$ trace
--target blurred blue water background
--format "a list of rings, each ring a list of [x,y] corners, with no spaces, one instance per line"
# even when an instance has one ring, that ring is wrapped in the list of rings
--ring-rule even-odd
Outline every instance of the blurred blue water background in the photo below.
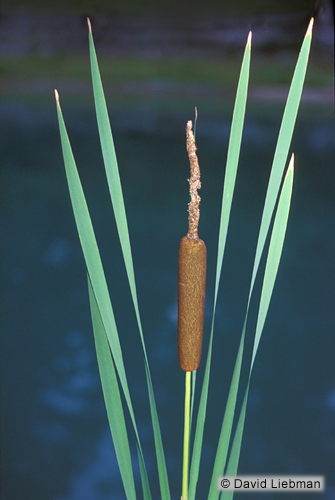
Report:
[[[65,177],[52,86],[48,95],[6,92],[0,100],[2,128],[1,136],[2,344],[1,499],[99,500],[124,498],[103,401],[93,343],[84,262],[76,230]],[[293,197],[287,236],[276,286],[253,374],[239,472],[251,474],[319,474],[327,477],[327,490],[323,495],[300,494],[299,498],[335,500],[335,459],[334,278],[335,274],[334,141],[333,102],[316,87],[304,93],[291,150],[296,158]],[[209,250],[204,353],[209,335],[222,190],[233,99],[204,86],[180,96],[169,82],[153,82],[150,91],[107,96],[127,211],[142,320],[154,384],[173,498],[180,497],[184,377],[178,365],[176,349],[177,295],[177,258],[179,241],[187,231],[188,163],[185,147],[185,125],[194,115],[194,106],[198,106],[197,143],[202,176],[200,233]],[[287,89],[254,89],[248,106],[237,183],[218,303],[208,413],[198,498],[206,495],[229,384],[243,321],[261,212]],[[141,349],[103,168],[92,98],[64,90],[63,111],[96,232],[113,303],[138,424],[154,498],[160,498]],[[256,315],[256,299],[252,308],[248,334],[246,362],[250,353]],[[198,375],[198,394],[204,366],[204,356]],[[131,446],[136,461],[135,440]],[[273,498],[264,494],[258,498]]]

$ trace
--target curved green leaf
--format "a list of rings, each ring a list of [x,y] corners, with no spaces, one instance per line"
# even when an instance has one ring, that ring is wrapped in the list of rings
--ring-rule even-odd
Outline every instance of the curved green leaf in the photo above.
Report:
[[[91,220],[75,162],[59,103],[58,93],[56,93],[58,119],[66,174],[68,183],[71,201],[80,240],[87,268],[87,270],[101,318],[106,333],[117,371],[129,411],[134,430],[140,458],[140,467],[144,497],[147,500],[151,500],[150,490],[141,447],[127,381],[123,360],[122,352],[112,306],[95,236]]]
[[[162,500],[170,500],[170,493],[164,452],[153,388],[139,311],[132,255],[126,214],[113,138],[102,84],[97,59],[90,23],[89,24],[89,41],[92,78],[97,119],[100,139],[108,184],[114,212],[126,269],[133,302],[139,330],[143,351],[151,414],[153,428],[159,478]]]
[[[200,461],[207,404],[213,337],[215,312],[223,258],[229,222],[230,213],[234,190],[240,150],[246,105],[249,76],[251,45],[251,34],[250,32],[245,50],[240,73],[234,108],[228,151],[224,184],[219,234],[215,289],[214,303],[210,337],[207,357],[204,377],[199,405],[190,472],[190,478],[188,500],[194,500],[199,473]]]
[[[273,212],[277,198],[291,140],[301,97],[308,61],[310,49],[313,20],[312,18],[302,45],[294,73],[282,121],[273,162],[267,192],[258,239],[248,300],[242,335],[241,336],[239,352],[244,349],[244,334],[248,316],[250,302],[261,256],[262,255]],[[214,500],[218,499],[218,493],[216,489],[216,483],[218,475],[222,475],[225,467],[227,452],[226,448],[229,444],[222,429],[217,450],[216,461],[221,462],[221,468],[220,472],[216,477],[212,476],[209,499]],[[232,381],[228,398],[229,400],[231,390],[235,395],[235,402],[237,396],[236,392],[239,384],[234,378],[236,376],[239,381],[240,371],[234,370],[234,376]],[[238,356],[235,366],[242,367]],[[235,412],[235,407],[231,411]],[[220,459],[225,456],[225,460]]]
[[[106,408],[113,441],[116,454],[125,490],[126,496],[128,500],[136,500],[136,496],[129,444],[122,404],[114,364],[105,330],[93,291],[90,279],[88,277],[88,284],[91,312],[96,351],[100,375]]]
[[[251,375],[255,358],[258,348],[273,290],[274,285],[278,270],[286,231],[292,193],[294,162],[293,154],[289,166],[284,182],[280,197],[273,227],[267,259],[264,276],[259,309],[256,327],[256,332],[252,357],[247,386],[243,401],[228,463],[226,475],[235,476],[237,472],[242,440]],[[231,500],[233,496],[233,491],[221,492],[221,500]]]

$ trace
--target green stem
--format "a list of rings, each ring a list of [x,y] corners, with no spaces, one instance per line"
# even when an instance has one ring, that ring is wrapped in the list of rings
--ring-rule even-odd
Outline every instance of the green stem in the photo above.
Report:
[[[189,449],[190,427],[190,404],[191,382],[191,372],[187,370],[185,380],[185,407],[184,430],[184,439],[183,462],[182,487],[182,500],[187,500],[188,492],[188,478],[189,456]]]

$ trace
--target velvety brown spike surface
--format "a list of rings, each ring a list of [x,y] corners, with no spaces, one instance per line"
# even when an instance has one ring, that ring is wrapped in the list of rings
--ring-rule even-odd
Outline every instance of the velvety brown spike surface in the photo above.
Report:
[[[203,333],[205,302],[206,280],[206,247],[203,241],[197,237],[191,237],[187,235],[181,241],[179,249],[178,272],[178,358],[181,369],[185,371],[191,371],[196,370],[199,366],[201,357]]]

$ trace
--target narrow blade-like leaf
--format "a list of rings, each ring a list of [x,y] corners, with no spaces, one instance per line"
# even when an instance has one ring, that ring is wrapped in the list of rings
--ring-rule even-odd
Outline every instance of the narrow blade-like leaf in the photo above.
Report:
[[[284,182],[279,201],[272,232],[264,275],[257,321],[253,352],[252,357],[247,386],[243,401],[228,463],[226,474],[234,476],[237,472],[242,440],[243,434],[250,380],[255,358],[258,348],[269,306],[280,261],[287,225],[291,199],[293,181],[294,159],[293,154],[289,166]],[[231,492],[226,491],[221,493],[221,500],[227,500],[232,498]]]
[[[231,450],[227,467],[225,474],[227,476],[236,476],[239,460],[242,439],[245,419],[247,402],[248,398],[249,386],[250,379],[249,379],[243,401],[239,418],[234,437],[232,448]],[[232,500],[235,491],[222,491],[220,496],[220,500]]]
[[[240,150],[243,129],[248,87],[250,63],[251,43],[251,31],[248,37],[241,68],[234,108],[232,124],[230,135],[223,192],[221,216],[220,223],[218,249],[216,274],[214,304],[209,345],[204,376],[198,412],[195,437],[194,441],[190,473],[189,493],[188,500],[194,500],[199,473],[202,443],[207,404],[213,337],[215,312],[223,258],[229,222],[230,213],[234,190]]]
[[[234,109],[231,129],[228,150],[222,202],[218,247],[215,287],[215,293],[214,304],[216,305],[217,298],[227,234],[235,184],[239,158],[244,124],[250,68],[251,44],[251,39],[252,35],[250,31],[248,38],[244,54],[237,91]],[[215,316],[215,308],[214,306],[213,317]]]
[[[292,136],[304,82],[309,55],[313,22],[313,18],[309,25],[299,56],[292,81],[283,117],[274,157],[262,218],[258,239],[247,306],[243,330],[241,337],[239,351],[244,349],[244,333],[247,322],[250,302],[257,273],[261,256],[263,251],[275,204],[277,199],[281,181]],[[222,455],[226,460],[228,443],[225,434],[221,429],[221,436],[224,436],[223,446],[219,440],[216,460],[221,461],[221,473],[222,475],[226,462],[220,459]],[[213,475],[210,489],[212,494],[209,498],[214,500],[218,497],[214,486],[216,479]],[[236,384],[232,381],[228,398],[229,401],[231,391],[236,392]],[[234,366],[240,365],[238,357]],[[231,410],[235,412],[235,408]]]
[[[170,493],[164,452],[153,388],[141,322],[138,304],[135,278],[129,234],[125,208],[119,172],[110,123],[103,89],[98,64],[90,23],[89,24],[90,31],[89,36],[90,53],[92,77],[96,112],[100,139],[107,179],[121,245],[136,316],[143,350],[146,376],[149,396],[149,400],[153,430],[162,500],[170,500]]]
[[[250,292],[251,295],[259,264],[268,232],[274,209],[277,199],[287,159],[297,115],[302,93],[310,51],[313,23],[313,18],[312,18],[305,36],[299,55],[292,80],[284,112],[278,138],[269,180],[257,245]]]
[[[126,495],[128,500],[136,500],[136,496],[129,444],[122,404],[114,364],[105,330],[93,291],[89,277],[88,279],[88,286],[92,320],[95,343],[98,363],[104,398],[110,427],[115,450]]]
[[[117,371],[127,404],[134,429],[140,458],[140,467],[143,491],[145,500],[150,500],[151,496],[141,447],[127,381],[123,360],[122,352],[110,298],[97,244],[92,224],[80,180],[59,103],[58,93],[56,91],[57,110],[60,132],[65,167],[71,200],[76,223],[89,277],[102,321],[104,326]]]
[[[243,329],[236,360],[231,383],[223,420],[220,433],[212,475],[208,497],[208,499],[213,500],[219,498],[219,492],[217,488],[217,478],[222,475],[227,458],[233,423],[235,411],[237,395],[238,393],[240,376],[243,357],[244,343],[246,327],[246,322],[247,318],[245,318]]]
[[[284,183],[280,197],[275,219],[271,237],[265,270],[262,289],[255,336],[250,372],[251,373],[265,321],[279,265],[286,231],[292,192],[294,161],[294,156],[292,156],[289,167],[285,178]]]

